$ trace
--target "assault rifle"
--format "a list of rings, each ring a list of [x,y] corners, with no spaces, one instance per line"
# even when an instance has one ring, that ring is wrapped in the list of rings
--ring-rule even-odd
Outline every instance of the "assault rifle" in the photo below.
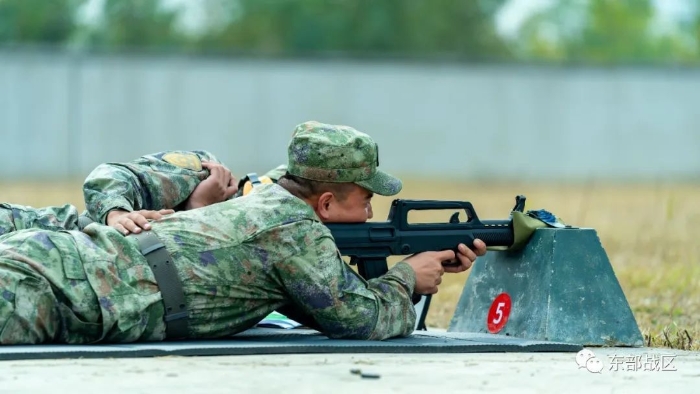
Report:
[[[460,242],[471,248],[475,239],[481,239],[488,246],[511,246],[515,240],[512,219],[494,220],[480,220],[470,201],[410,200],[397,199],[392,202],[387,222],[346,223],[326,223],[333,236],[341,255],[351,257],[350,264],[357,265],[359,274],[367,280],[379,277],[388,271],[387,257],[413,254],[428,251],[455,250]],[[453,213],[447,223],[408,223],[408,213],[413,210],[462,210],[466,212],[467,219],[463,222],[459,219],[460,211]],[[418,320],[418,329],[425,329],[424,321],[429,306],[430,296],[414,295],[413,300],[415,305],[425,297],[425,304]],[[518,194],[513,211],[524,211],[526,197]]]

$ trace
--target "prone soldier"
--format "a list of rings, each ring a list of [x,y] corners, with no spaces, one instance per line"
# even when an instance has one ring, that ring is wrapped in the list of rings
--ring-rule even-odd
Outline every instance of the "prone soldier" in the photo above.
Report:
[[[0,235],[18,230],[33,228],[52,230],[78,230],[93,222],[110,225],[127,234],[149,228],[149,220],[154,220],[173,212],[209,205],[242,195],[250,180],[247,176],[238,181],[231,173],[212,153],[205,151],[167,151],[145,155],[129,163],[102,163],[90,173],[83,184],[83,188],[86,210],[80,214],[74,205],[66,204],[59,206],[37,208],[16,204],[0,203]],[[286,169],[286,165],[280,165],[257,179],[262,183],[276,182]]]
[[[193,210],[180,211],[151,222],[150,230],[125,236],[113,227],[91,224],[81,231],[22,230],[0,237],[0,344],[124,342],[226,337],[248,329],[276,309],[332,338],[383,339],[412,333],[416,317],[412,294],[435,294],[445,272],[456,273],[469,269],[476,258],[486,252],[486,245],[478,239],[469,247],[460,243],[457,254],[452,250],[418,253],[394,265],[384,276],[367,281],[355,273],[341,258],[326,222],[364,222],[372,217],[371,200],[374,194],[393,196],[401,190],[401,181],[378,169],[377,145],[368,135],[346,126],[308,122],[298,125],[288,147],[288,170],[276,183],[255,187],[248,195]],[[444,266],[446,260],[460,264]]]

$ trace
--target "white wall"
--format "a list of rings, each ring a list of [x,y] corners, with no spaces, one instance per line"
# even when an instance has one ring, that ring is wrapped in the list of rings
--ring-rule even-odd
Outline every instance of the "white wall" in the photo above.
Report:
[[[146,153],[169,149],[206,149],[212,151],[238,175],[251,171],[264,171],[286,160],[286,146],[295,124],[310,119],[353,126],[372,135],[379,142],[381,167],[394,173],[430,176],[516,178],[541,180],[698,178],[700,171],[700,70],[638,69],[601,69],[379,62],[200,59],[182,57],[76,56],[56,53],[0,52],[0,180],[29,177],[83,177],[100,162],[129,160]]]

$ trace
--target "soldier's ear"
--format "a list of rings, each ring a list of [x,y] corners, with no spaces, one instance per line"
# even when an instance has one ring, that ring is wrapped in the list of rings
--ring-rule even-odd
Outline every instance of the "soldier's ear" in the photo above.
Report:
[[[315,209],[317,214],[322,221],[328,221],[332,216],[331,207],[331,203],[334,197],[332,192],[324,192],[318,197],[317,202]]]

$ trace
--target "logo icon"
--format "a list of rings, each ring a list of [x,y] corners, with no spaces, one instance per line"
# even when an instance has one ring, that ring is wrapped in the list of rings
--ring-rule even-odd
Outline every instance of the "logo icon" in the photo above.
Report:
[[[603,364],[601,360],[597,358],[591,350],[587,349],[583,349],[576,354],[575,360],[579,368],[586,368],[589,372],[594,373],[601,373],[603,368]]]

